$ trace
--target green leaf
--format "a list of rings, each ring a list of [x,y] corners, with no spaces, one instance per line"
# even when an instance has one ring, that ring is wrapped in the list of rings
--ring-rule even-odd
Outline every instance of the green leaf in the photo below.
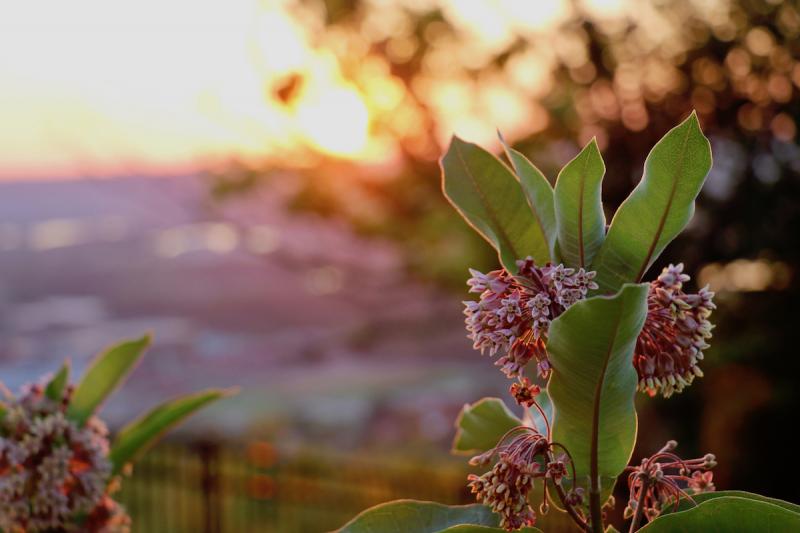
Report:
[[[218,399],[235,394],[236,390],[212,389],[188,395],[163,403],[123,428],[116,437],[112,446],[109,456],[114,468],[114,474],[118,474],[126,464],[134,460],[161,437],[167,431],[201,408]]]
[[[46,398],[57,402],[62,400],[63,392],[66,385],[68,384],[70,372],[70,364],[69,360],[65,360],[60,370],[50,381],[46,386],[45,391]]]
[[[643,178],[615,214],[604,242],[590,268],[598,272],[596,280],[603,292],[616,291],[624,282],[638,282],[666,247],[683,229],[689,221],[694,211],[694,202],[711,167],[711,152],[708,140],[701,131],[696,114],[692,113],[685,121],[670,131],[654,146],[646,160]]]
[[[558,241],[562,261],[569,267],[588,267],[604,240],[605,234],[605,220],[601,197],[601,182],[606,170],[595,139],[592,139],[577,156],[562,169],[558,176],[555,187],[555,214],[557,223]]]
[[[512,413],[501,399],[495,398],[484,398],[475,403],[464,405],[455,423],[457,429],[453,444],[453,452],[457,453],[470,454],[480,453],[495,447],[500,438],[509,430],[524,423]]]
[[[111,347],[96,357],[86,372],[74,392],[66,415],[79,425],[83,425],[92,415],[100,405],[122,382],[139,360],[144,351],[152,340],[148,334],[138,339],[125,341]]]
[[[731,490],[729,491],[719,491],[703,493],[692,495],[692,499],[697,504],[716,498],[727,497],[735,497],[751,499],[772,504],[787,509],[796,513],[800,513],[800,505],[792,503],[782,500],[744,491],[739,491]],[[689,500],[684,498],[680,500],[676,511],[673,511],[673,505],[665,505],[663,508],[663,514],[691,509],[695,505]]]
[[[726,496],[708,500],[689,510],[663,515],[639,530],[643,533],[672,533],[701,531],[705,533],[760,533],[771,532],[780,533],[800,530],[800,514],[780,506],[754,499]]]
[[[409,500],[397,500],[372,507],[362,512],[340,529],[338,533],[404,533],[408,532],[421,533],[470,533],[499,532],[499,516],[493,513],[489,507],[477,504],[460,506],[449,506],[432,502]],[[481,529],[470,529],[477,526],[485,526]],[[531,532],[539,530],[529,529],[521,531]]]
[[[478,146],[453,137],[449,149],[441,160],[444,194],[464,219],[498,251],[501,264],[510,272],[517,273],[516,260],[531,256],[538,263],[543,264],[550,260],[550,247],[527,202],[520,183],[510,169],[493,155]]]
[[[543,239],[547,242],[551,260],[555,260],[555,245],[557,233],[553,188],[538,168],[534,165],[521,153],[509,147],[500,133],[498,133],[501,143],[516,175],[519,180],[528,203],[536,219],[537,228],[542,232]]]
[[[574,459],[578,485],[588,487],[590,475],[595,475],[606,481],[602,487],[603,494],[608,494],[616,478],[628,463],[636,440],[637,420],[634,404],[637,382],[637,374],[632,363],[634,345],[645,320],[647,284],[628,284],[614,297],[599,296],[577,302],[552,322],[549,332],[548,350],[553,370],[548,389],[554,408],[553,439],[566,446]],[[596,454],[596,466],[592,466],[592,456]]]

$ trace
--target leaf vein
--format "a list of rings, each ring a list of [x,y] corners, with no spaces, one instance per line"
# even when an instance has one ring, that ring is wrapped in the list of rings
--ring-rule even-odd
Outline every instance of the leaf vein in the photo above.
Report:
[[[479,196],[493,225],[498,237],[508,248],[514,256],[514,259],[520,259],[521,255],[517,251],[507,233],[506,233],[486,195],[480,186],[465,160],[460,147],[456,143],[455,150],[461,164],[469,178],[476,192]]]
[[[673,174],[670,193],[664,210],[660,217],[659,224],[651,242],[647,253],[636,277],[637,282],[641,280],[646,271],[660,239],[669,213],[672,207],[677,189],[678,176],[679,176],[685,163],[688,141],[691,131],[691,125],[688,125],[685,136],[681,145],[680,158]]]

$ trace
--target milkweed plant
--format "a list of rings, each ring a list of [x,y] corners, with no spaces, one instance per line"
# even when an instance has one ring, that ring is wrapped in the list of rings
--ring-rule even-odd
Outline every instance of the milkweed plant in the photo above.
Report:
[[[95,413],[104,401],[133,369],[150,343],[150,336],[116,344],[97,356],[76,385],[70,384],[70,364],[67,360],[56,374],[39,382],[23,386],[16,396],[0,384],[0,533],[73,532],[100,533],[122,533],[130,530],[131,520],[112,495],[120,488],[123,475],[130,471],[129,465],[165,432],[199,409],[220,398],[232,394],[234,390],[210,389],[180,397],[161,404],[124,427],[110,441],[108,428]]]
[[[559,172],[554,187],[524,155],[502,142],[510,167],[480,147],[455,137],[441,160],[444,194],[466,221],[498,251],[500,268],[485,274],[472,269],[467,284],[475,299],[465,301],[466,329],[475,349],[489,356],[510,380],[509,397],[522,413],[519,417],[499,398],[485,398],[464,407],[457,420],[454,452],[472,455],[468,463],[478,470],[466,482],[478,503],[462,507],[408,500],[386,503],[363,512],[339,530],[344,533],[391,531],[445,532],[539,531],[536,520],[549,513],[561,513],[578,530],[595,533],[619,531],[607,518],[615,504],[612,492],[619,481],[627,485],[628,498],[624,505],[625,530],[652,533],[675,531],[800,531],[800,505],[740,491],[715,491],[713,475],[715,456],[710,453],[698,458],[683,458],[672,440],[637,464],[629,464],[637,439],[636,395],[672,397],[703,376],[702,361],[712,335],[713,293],[706,287],[693,292],[682,264],[669,264],[651,281],[642,280],[668,244],[684,229],[693,214],[695,200],[712,165],[711,147],[694,113],[657,142],[645,161],[643,177],[607,226],[601,199],[601,183],[606,169],[594,139]]]

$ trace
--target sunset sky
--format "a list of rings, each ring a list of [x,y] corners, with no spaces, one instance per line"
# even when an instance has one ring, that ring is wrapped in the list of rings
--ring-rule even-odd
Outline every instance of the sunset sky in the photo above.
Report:
[[[231,156],[257,157],[286,156],[300,149],[338,157],[370,161],[391,158],[393,147],[389,140],[373,134],[371,124],[379,114],[392,115],[398,129],[419,127],[413,109],[403,107],[404,88],[378,64],[364,63],[364,77],[358,85],[347,79],[328,43],[312,43],[319,30],[314,4],[287,0],[229,0],[225,2],[73,0],[68,2],[0,0],[0,179],[19,179],[183,172]],[[492,136],[496,125],[512,136],[522,123],[528,132],[542,127],[546,119],[531,93],[487,81],[479,98],[482,115],[469,110],[475,95],[469,84],[454,76],[432,79],[428,91],[439,115],[437,136],[444,140],[452,131]],[[515,34],[540,32],[569,14],[570,2],[555,0],[536,2],[536,9],[519,9],[522,3],[509,0],[477,0],[466,2],[436,0],[449,22],[464,31],[476,45],[489,50],[508,42]],[[269,97],[270,87],[291,73],[301,73],[305,80],[299,95],[289,106]],[[547,55],[519,65],[520,85],[545,86],[540,75],[547,70]],[[626,0],[585,0],[584,8],[607,14],[625,8]],[[391,17],[387,7],[387,17],[375,23],[376,35],[402,31],[402,24]],[[412,0],[372,0],[384,4],[415,4]],[[475,50],[460,47],[456,52],[475,57]]]
[[[264,96],[265,69],[277,69],[290,62],[309,64],[308,50],[302,46],[302,36],[280,9],[251,0],[219,2],[194,2],[186,0],[122,2],[99,0],[77,0],[69,2],[0,2],[0,176],[7,178],[181,170],[209,159],[234,154],[264,154],[301,134],[333,152],[357,152],[364,141],[355,130],[342,141],[326,131],[295,131],[311,119],[306,116],[333,99],[333,105],[365,115],[361,102],[332,78],[329,93],[309,98],[306,111],[298,117],[288,117],[285,110],[271,108]]]

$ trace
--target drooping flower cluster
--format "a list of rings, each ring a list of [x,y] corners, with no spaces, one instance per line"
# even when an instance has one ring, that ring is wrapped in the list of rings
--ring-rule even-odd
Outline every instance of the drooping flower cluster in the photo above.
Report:
[[[713,474],[710,469],[717,465],[714,454],[708,454],[701,458],[684,460],[673,453],[677,445],[677,441],[670,441],[653,456],[643,459],[639,467],[627,467],[630,498],[624,514],[626,518],[643,516],[651,521],[660,515],[665,506],[671,505],[677,508],[680,498],[691,498],[692,494],[714,491]],[[640,504],[643,508],[636,512]]]
[[[36,384],[25,388],[18,398],[8,397],[3,402],[5,411],[0,420],[0,531],[34,532],[56,530],[98,532],[127,531],[128,518],[117,505],[108,505],[107,489],[112,467],[108,457],[108,433],[104,423],[93,416],[81,428],[65,416],[71,390],[67,387],[59,400],[48,398],[43,386]],[[97,515],[101,507],[107,510],[103,519],[79,525],[75,522],[79,517]]]
[[[550,478],[560,489],[562,478],[567,476],[567,455],[562,455],[555,459],[552,453],[553,447],[546,437],[530,427],[520,426],[509,431],[500,441],[496,447],[471,459],[470,464],[474,466],[490,464],[495,455],[499,457],[492,469],[480,476],[472,474],[468,479],[468,485],[478,501],[490,507],[501,516],[500,526],[507,530],[511,531],[536,524],[536,511],[531,507],[528,496],[533,489],[535,478]],[[582,495],[579,489],[568,493],[565,497],[571,505],[581,505]],[[546,484],[542,505],[547,506],[547,489]]]
[[[712,325],[708,320],[715,306],[712,300],[714,293],[705,288],[694,294],[687,294],[681,288],[691,278],[683,272],[683,264],[674,265],[669,264],[650,286],[648,297],[648,312],[644,326],[637,340],[633,361],[639,377],[639,389],[653,395],[660,392],[665,398],[680,392],[696,378],[703,375],[697,363],[703,359],[703,352],[708,346],[707,341],[711,336]]]
[[[479,301],[464,301],[467,329],[474,348],[493,356],[498,353],[504,354],[496,363],[508,377],[518,376],[527,363],[535,357],[538,364],[538,373],[545,378],[550,373],[545,345],[550,322],[575,302],[586,297],[588,291],[598,287],[593,280],[595,273],[567,268],[563,265],[548,264],[543,267],[536,266],[531,258],[517,262],[518,270],[514,277],[503,269],[490,272],[486,274],[470,269],[472,276],[467,283],[471,292],[480,294]]]

